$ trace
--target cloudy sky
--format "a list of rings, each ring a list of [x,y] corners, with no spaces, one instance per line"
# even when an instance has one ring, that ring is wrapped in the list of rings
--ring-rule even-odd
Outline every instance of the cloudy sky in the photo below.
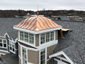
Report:
[[[58,10],[62,10],[67,9],[67,10],[71,9],[80,10],[85,10],[85,0],[0,0],[0,9],[18,9],[31,10],[37,10],[37,8],[41,10],[46,9],[46,10],[50,9],[51,11],[51,9]]]

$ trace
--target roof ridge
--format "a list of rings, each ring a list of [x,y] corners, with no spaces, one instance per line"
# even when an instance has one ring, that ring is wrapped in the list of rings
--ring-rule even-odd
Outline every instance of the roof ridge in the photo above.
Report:
[[[40,30],[36,27],[38,27],[38,19],[39,15],[37,15],[36,18],[36,26],[35,31],[36,31]]]

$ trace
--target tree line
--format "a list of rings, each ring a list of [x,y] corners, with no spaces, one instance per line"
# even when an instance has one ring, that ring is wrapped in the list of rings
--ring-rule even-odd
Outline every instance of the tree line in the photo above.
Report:
[[[78,16],[85,17],[85,11],[81,11],[73,10],[42,10],[38,11],[39,13],[39,15],[52,16]],[[37,11],[33,11],[29,10],[30,11],[20,10],[0,10],[0,17],[15,17],[16,15],[19,16],[26,16],[28,12],[31,16],[32,15],[37,14]]]
[[[0,10],[0,17],[11,17],[20,16],[24,16],[28,13],[33,14],[35,13],[32,11],[19,10]]]

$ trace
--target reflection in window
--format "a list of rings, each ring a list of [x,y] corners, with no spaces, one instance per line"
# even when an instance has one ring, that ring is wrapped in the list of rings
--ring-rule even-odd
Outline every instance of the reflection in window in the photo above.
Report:
[[[34,35],[33,34],[20,31],[20,40],[33,44],[34,44]]]
[[[6,47],[7,47],[7,45],[6,40],[3,40],[3,46]]]
[[[15,52],[15,44],[12,43],[14,42],[10,43],[10,51]]]
[[[41,44],[45,43],[45,34],[41,34]]]
[[[41,64],[45,64],[45,49],[42,49],[41,52],[41,58],[40,61],[41,59]]]
[[[2,47],[2,40],[0,38],[0,47]]]
[[[53,32],[49,32],[44,34],[41,34],[41,39],[40,37],[41,41],[41,44],[51,41],[55,40],[54,39],[54,30]]]
[[[20,40],[23,40],[23,32],[20,32]]]
[[[0,39],[0,47],[5,48],[7,47],[7,43],[5,39]]]
[[[27,58],[26,53],[26,49],[22,47],[22,52],[23,64],[27,64]]]

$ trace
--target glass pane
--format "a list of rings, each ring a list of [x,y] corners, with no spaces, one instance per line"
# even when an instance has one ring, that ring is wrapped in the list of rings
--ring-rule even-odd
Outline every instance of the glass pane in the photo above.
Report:
[[[0,41],[1,42],[2,42],[1,38]]]
[[[41,34],[41,44],[45,43],[45,34]]]
[[[28,33],[25,33],[25,41],[28,42]]]
[[[6,40],[3,40],[3,43],[6,44]]]
[[[4,44],[4,47],[6,47],[6,44]]]
[[[42,49],[41,52],[41,64],[45,64],[45,49]]]
[[[54,32],[51,32],[51,41],[54,40]]]
[[[0,43],[0,46],[2,46],[2,43]]]
[[[45,60],[40,62],[42,63],[40,64],[45,64]]]
[[[33,34],[29,34],[29,43],[34,44],[34,35]]]
[[[23,32],[20,31],[20,40],[23,40]]]
[[[10,50],[12,50],[12,47],[10,47]]]
[[[22,48],[22,54],[23,58],[22,56],[23,60],[23,64],[27,64],[27,61],[26,50],[25,48]]]
[[[46,42],[49,42],[49,36],[50,38],[49,34],[51,33],[46,33]]]
[[[12,47],[15,48],[15,46],[16,45],[12,44]]]

